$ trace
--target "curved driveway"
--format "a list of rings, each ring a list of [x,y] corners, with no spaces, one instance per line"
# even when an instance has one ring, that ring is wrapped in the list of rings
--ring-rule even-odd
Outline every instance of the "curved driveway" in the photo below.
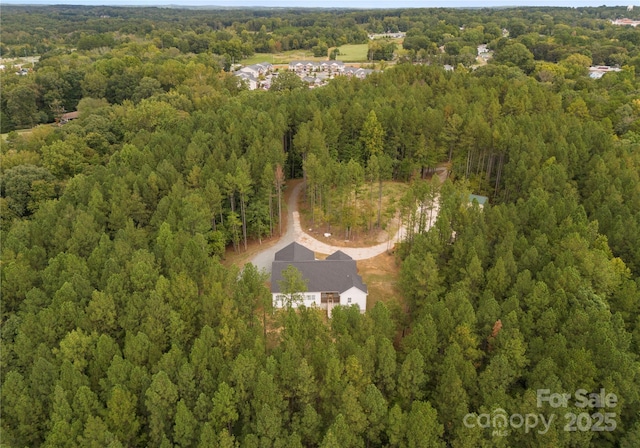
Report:
[[[304,185],[304,181],[295,185],[287,203],[288,217],[286,231],[281,237],[276,244],[258,253],[251,261],[259,270],[264,269],[270,273],[271,271],[271,263],[273,262],[275,253],[291,243],[296,241],[295,228],[297,226],[291,224],[294,220],[293,212],[296,208],[298,197],[301,189]],[[299,219],[296,211],[296,216],[298,219],[298,228],[300,228]]]
[[[257,254],[251,261],[258,269],[264,269],[270,273],[271,271],[271,264],[274,259],[275,253],[293,242],[298,242],[316,253],[330,254],[338,250],[340,250],[356,260],[372,258],[386,251],[396,243],[401,240],[402,235],[406,231],[406,227],[402,226],[390,241],[373,246],[356,248],[352,247],[343,247],[330,245],[316,239],[302,230],[298,211],[296,209],[299,193],[305,182],[300,182],[294,188],[287,202],[288,212],[288,223],[286,231],[276,244]],[[438,197],[436,199],[433,215],[429,221],[431,225],[435,222],[439,209]],[[438,169],[440,177],[446,177],[446,169]]]

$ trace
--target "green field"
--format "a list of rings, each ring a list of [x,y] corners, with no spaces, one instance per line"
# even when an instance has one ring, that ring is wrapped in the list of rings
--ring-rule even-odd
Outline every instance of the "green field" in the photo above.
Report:
[[[31,133],[32,131],[32,129],[23,129],[15,131],[20,135],[26,135]],[[9,133],[2,133],[4,134],[0,134],[0,136],[4,142],[7,138]]]
[[[327,60],[327,57],[314,57],[312,52],[309,50],[307,51],[297,50],[277,53],[257,53],[250,57],[240,61],[240,64],[244,65],[248,65],[265,62],[268,62],[272,64],[287,64],[291,61],[297,60],[318,61]]]
[[[314,57],[310,50],[305,51],[301,50],[293,50],[289,51],[276,53],[257,53],[250,57],[238,62],[244,66],[258,63],[267,62],[275,65],[280,64],[287,64],[292,61],[296,60],[317,61],[327,60],[329,57]],[[367,62],[368,44],[350,44],[339,47],[340,54],[336,59],[346,62]]]
[[[368,59],[367,52],[368,54],[368,44],[351,44],[347,45],[343,45],[339,47],[340,55],[336,58],[341,61],[350,62],[366,62]]]

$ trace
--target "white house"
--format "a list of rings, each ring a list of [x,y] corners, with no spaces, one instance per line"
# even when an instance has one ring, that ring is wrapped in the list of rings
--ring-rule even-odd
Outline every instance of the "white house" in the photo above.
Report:
[[[281,292],[280,283],[283,279],[282,272],[290,265],[298,269],[307,283],[307,292],[302,293],[303,299],[301,303],[292,303],[292,308],[303,304],[307,307],[316,307],[327,310],[329,317],[334,306],[340,305],[347,306],[357,305],[362,313],[366,312],[367,294],[367,288],[358,274],[355,260],[341,251],[334,252],[324,260],[316,260],[313,251],[295,242],[276,252],[272,268],[271,286],[272,298],[274,307],[281,308],[285,306],[287,297]]]
[[[273,70],[273,65],[267,62],[262,62],[264,63],[255,64],[243,67],[235,71],[235,76],[246,83],[250,91],[270,85],[270,76]]]
[[[273,65],[267,62],[262,62],[264,63],[255,64],[240,68],[238,71],[240,73],[246,73],[251,75],[257,77],[261,75],[265,75],[273,70]]]
[[[240,82],[245,82],[249,90],[254,90],[258,88],[258,80],[252,75],[248,73],[242,72],[238,73],[236,73],[236,77],[240,79],[242,81]]]

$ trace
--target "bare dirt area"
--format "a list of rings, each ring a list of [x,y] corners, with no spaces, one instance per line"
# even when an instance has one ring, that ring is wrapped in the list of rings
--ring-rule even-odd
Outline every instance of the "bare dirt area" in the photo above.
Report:
[[[319,241],[332,246],[349,248],[347,247],[357,248],[373,246],[387,242],[391,236],[386,230],[379,230],[375,229],[371,232],[367,232],[357,233],[348,240],[344,239],[344,232],[325,226],[318,228],[304,227],[309,224],[303,222],[301,225],[306,233]],[[325,233],[330,233],[332,236],[324,237]],[[336,234],[331,232],[337,231]],[[397,230],[397,225],[394,229]]]
[[[273,237],[263,239],[261,244],[256,240],[248,240],[247,245],[247,250],[245,251],[242,242],[240,245],[240,250],[237,252],[234,251],[232,246],[227,247],[224,259],[220,260],[224,266],[229,267],[233,265],[240,267],[251,261],[254,256],[274,245],[279,241],[278,231],[277,230]],[[286,217],[283,221],[283,229],[284,227],[284,223]]]
[[[396,303],[402,305],[404,301],[398,286],[398,282],[400,273],[400,266],[395,255],[390,253],[385,252],[372,258],[357,261],[358,272],[362,277],[368,289],[367,309],[371,309],[379,300],[387,304]]]

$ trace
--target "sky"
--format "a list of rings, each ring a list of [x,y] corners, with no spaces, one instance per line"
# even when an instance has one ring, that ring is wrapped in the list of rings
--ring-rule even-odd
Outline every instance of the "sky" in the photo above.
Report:
[[[532,6],[594,7],[601,6],[616,6],[633,4],[640,8],[639,0],[632,1],[616,0],[452,0],[448,1],[440,0],[371,0],[367,1],[357,0],[0,0],[0,3],[9,4],[53,4],[76,5],[103,5],[126,6],[222,6],[249,7],[253,6],[264,7],[313,7],[336,8],[360,8],[364,9],[379,8],[414,8],[437,7],[465,7]]]

